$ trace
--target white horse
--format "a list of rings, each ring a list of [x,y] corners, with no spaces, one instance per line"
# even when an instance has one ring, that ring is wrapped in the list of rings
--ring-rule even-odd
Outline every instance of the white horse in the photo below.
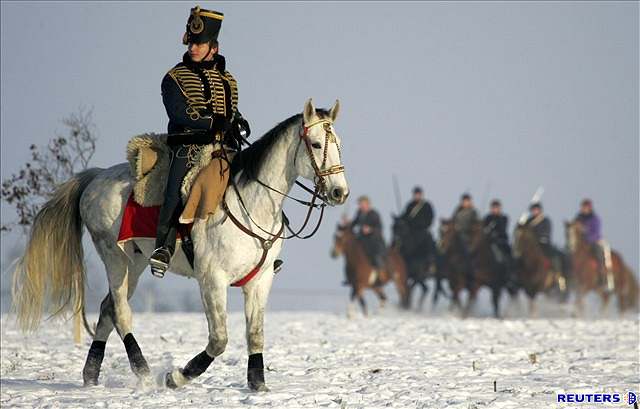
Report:
[[[206,221],[195,221],[192,231],[195,257],[193,270],[181,251],[177,251],[169,271],[197,279],[209,327],[209,339],[205,349],[182,368],[165,374],[165,385],[174,388],[183,385],[203,373],[215,358],[224,352],[227,342],[227,288],[257,268],[257,274],[242,287],[245,302],[246,330],[249,357],[248,382],[251,389],[261,391],[268,390],[264,381],[263,357],[263,323],[265,308],[274,275],[274,263],[282,247],[282,240],[275,237],[283,228],[282,208],[285,197],[299,176],[313,181],[330,205],[344,204],[349,192],[341,163],[340,140],[333,127],[339,110],[338,100],[330,111],[316,109],[308,99],[302,113],[286,119],[236,157],[240,167],[233,176],[239,190],[229,188],[226,195],[227,210],[220,209]],[[128,302],[154,248],[153,239],[135,239],[130,254],[125,254],[116,244],[124,209],[133,187],[133,178],[128,164],[122,163],[107,169],[91,169],[77,175],[59,187],[37,216],[30,234],[28,246],[14,273],[14,300],[19,322],[24,329],[36,329],[47,306],[53,306],[55,315],[73,308],[76,314],[84,308],[84,273],[82,241],[84,223],[106,268],[110,292],[102,302],[95,334],[83,371],[85,385],[97,384],[106,342],[114,327],[124,343],[133,372],[145,381],[150,377],[149,367],[133,335],[132,313]],[[237,192],[246,206],[241,205]]]

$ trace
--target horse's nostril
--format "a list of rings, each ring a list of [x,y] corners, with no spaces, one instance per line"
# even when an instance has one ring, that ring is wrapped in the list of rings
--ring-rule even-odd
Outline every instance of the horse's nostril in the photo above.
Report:
[[[343,190],[340,188],[334,188],[332,192],[332,194],[335,199],[339,199],[342,198],[343,194]]]

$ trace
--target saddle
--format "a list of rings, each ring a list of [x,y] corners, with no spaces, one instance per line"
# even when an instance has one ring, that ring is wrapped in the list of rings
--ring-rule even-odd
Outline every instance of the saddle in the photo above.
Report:
[[[182,181],[181,192],[184,209],[180,217],[180,223],[185,224],[193,223],[194,219],[206,219],[216,211],[227,184],[228,172],[228,164],[221,154],[222,150],[219,144],[207,144],[195,147],[190,158],[192,165]],[[127,158],[134,181],[132,196],[134,201],[143,207],[160,206],[164,200],[164,194],[170,167],[171,151],[167,143],[167,134],[156,134],[150,133],[135,136],[127,143]]]

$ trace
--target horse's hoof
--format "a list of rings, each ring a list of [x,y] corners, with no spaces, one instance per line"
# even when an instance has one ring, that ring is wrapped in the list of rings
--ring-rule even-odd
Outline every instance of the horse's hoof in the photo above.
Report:
[[[257,392],[269,392],[270,390],[266,385],[265,383],[261,382],[251,382],[253,383],[249,383],[249,386],[250,390]]]
[[[165,375],[165,386],[170,389],[176,389],[183,386],[188,383],[188,379],[184,376],[181,369],[176,369],[171,372],[167,372]]]
[[[84,379],[84,387],[98,386],[98,380],[97,378],[95,379]]]
[[[174,380],[171,372],[169,372],[165,374],[165,386],[170,389],[177,389],[178,387],[177,383]]]

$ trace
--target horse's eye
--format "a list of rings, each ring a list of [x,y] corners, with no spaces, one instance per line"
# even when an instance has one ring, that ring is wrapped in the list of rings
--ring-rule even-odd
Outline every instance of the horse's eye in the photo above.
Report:
[[[322,145],[320,143],[316,142],[312,144],[312,147],[316,149],[321,149],[322,147]]]

